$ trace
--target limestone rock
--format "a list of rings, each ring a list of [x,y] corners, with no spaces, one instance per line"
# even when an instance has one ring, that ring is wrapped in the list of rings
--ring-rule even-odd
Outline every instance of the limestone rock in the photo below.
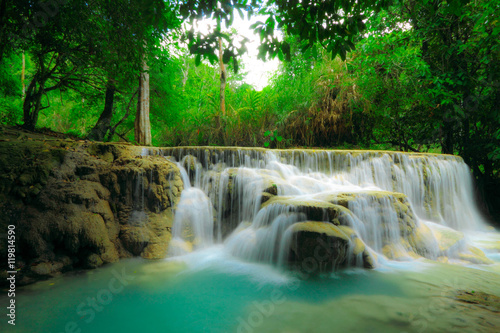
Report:
[[[430,224],[432,232],[439,246],[439,251],[444,252],[458,250],[458,248],[461,244],[464,239],[464,235],[463,233],[439,224],[432,223]]]
[[[21,281],[33,282],[42,277],[51,276],[72,267],[93,268],[133,255],[141,255],[146,258],[164,258],[171,237],[172,208],[178,201],[184,186],[177,166],[161,156],[141,156],[142,148],[128,145],[81,142],[58,140],[51,140],[46,142],[11,141],[7,146],[0,142],[0,207],[6,218],[0,221],[0,226],[4,227],[8,224],[15,224],[17,240],[20,249],[17,255],[26,263],[19,272]],[[31,164],[24,159],[28,154],[35,163]],[[3,256],[6,249],[1,245],[0,252]],[[61,255],[68,259],[61,260]]]
[[[100,256],[94,253],[87,257],[85,262],[84,265],[89,268],[95,268],[99,267],[103,265],[103,262]]]
[[[439,252],[439,245],[433,233],[429,227],[424,223],[419,223],[419,225],[410,232],[407,236],[407,240],[409,244],[416,254],[425,257],[432,259],[436,258]]]
[[[370,254],[366,249],[364,244],[357,236],[353,230],[345,226],[336,226],[331,223],[325,222],[317,222],[309,221],[296,223],[292,227],[292,238],[289,259],[289,264],[296,269],[308,273],[312,274],[331,271],[340,267],[351,266],[363,266],[367,268],[373,268],[373,259]]]
[[[31,271],[37,275],[42,276],[52,276],[56,275],[62,271],[65,267],[71,266],[72,263],[70,257],[63,257],[56,261],[50,261],[38,263],[31,266]]]
[[[314,221],[327,221],[338,225],[341,224],[347,224],[346,218],[351,214],[349,210],[342,206],[319,200],[304,200],[292,197],[276,196],[271,198],[261,205],[262,208],[274,205],[286,207],[290,207],[290,210],[296,212],[305,214],[307,220]]]
[[[463,252],[459,253],[459,258],[462,260],[467,261],[474,264],[493,264],[494,262],[490,259],[485,256],[484,252],[477,248],[473,246],[468,246],[467,251],[468,252]]]

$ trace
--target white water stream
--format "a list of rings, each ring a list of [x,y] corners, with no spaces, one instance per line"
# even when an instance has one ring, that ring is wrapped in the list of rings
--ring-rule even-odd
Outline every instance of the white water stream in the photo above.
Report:
[[[16,290],[17,326],[8,325],[5,317],[0,323],[0,332],[187,332],[191,333],[314,332],[497,332],[500,325],[497,307],[493,303],[500,295],[500,234],[491,228],[481,216],[474,200],[472,180],[468,168],[458,156],[370,152],[312,151],[276,151],[212,148],[164,149],[161,153],[177,160],[185,187],[175,208],[175,213],[168,259],[147,261],[136,258],[122,261],[98,269],[66,274]],[[361,266],[366,260],[365,252],[373,259],[376,269],[346,268],[320,279],[297,276],[296,271],[287,269],[295,250],[307,249],[307,241],[328,241],[321,232],[346,236],[350,231],[357,236],[349,239],[346,267]],[[144,217],[144,182],[141,176],[135,187],[137,203],[129,223],[140,223]],[[306,230],[311,224],[317,228],[312,238],[300,238],[296,230]],[[479,303],[457,300],[459,293],[469,295],[480,294]],[[8,305],[7,292],[0,295],[0,304]],[[334,252],[313,253],[322,259]],[[366,251],[358,252],[361,244]]]
[[[391,152],[361,152],[296,150],[280,151],[221,148],[174,148],[161,151],[166,156],[172,156],[179,161],[185,187],[175,212],[173,237],[168,255],[175,256],[215,246],[226,254],[251,262],[272,263],[279,266],[285,266],[290,256],[295,224],[307,221],[332,222],[331,210],[323,209],[323,216],[310,216],[311,209],[338,203],[348,209],[341,223],[352,229],[372,256],[376,266],[392,258],[401,261],[423,258],[464,264],[477,263],[488,263],[488,248],[482,247],[481,239],[492,237],[498,244],[498,233],[494,232],[481,215],[475,202],[472,178],[469,169],[460,157],[444,155],[414,154]],[[349,265],[362,267],[363,261],[358,253],[357,259],[350,260]],[[485,256],[475,245],[487,250]],[[349,251],[354,251],[354,245],[350,244]]]

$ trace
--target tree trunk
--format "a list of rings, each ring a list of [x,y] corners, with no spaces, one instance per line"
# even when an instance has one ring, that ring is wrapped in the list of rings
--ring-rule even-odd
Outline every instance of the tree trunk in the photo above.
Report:
[[[109,80],[106,88],[105,97],[105,104],[104,109],[99,118],[96,124],[92,129],[88,137],[89,139],[97,141],[103,141],[107,133],[111,126],[110,126],[113,114],[113,110],[114,96],[116,88],[112,80]]]
[[[225,66],[223,61],[223,57],[222,42],[221,38],[219,36],[219,49],[220,71],[220,110],[223,116],[225,116],[225,97],[226,77],[227,77],[226,72]]]
[[[34,78],[31,81],[25,96],[23,104],[23,119],[24,123],[22,127],[30,131],[34,131],[37,123],[39,112],[41,109],[41,101],[44,91],[45,83],[44,79],[38,82],[38,74],[35,74]]]
[[[1,0],[0,3],[0,63],[2,62],[5,49],[8,43],[7,26],[8,22],[7,7],[7,0]]]
[[[143,145],[151,145],[152,141],[151,134],[151,130],[149,114],[149,73],[147,72],[148,68],[146,61],[144,61],[143,66],[144,72],[140,74],[139,85],[139,89],[137,109],[136,117],[135,122],[135,140],[138,144]]]
[[[25,54],[23,50],[22,57],[22,71],[21,75],[22,89],[22,98],[24,98],[26,94],[25,85]]]
[[[444,139],[442,143],[442,153],[447,154],[454,154],[454,142],[453,137],[452,126],[450,125],[447,126],[446,123],[443,129],[444,129]]]

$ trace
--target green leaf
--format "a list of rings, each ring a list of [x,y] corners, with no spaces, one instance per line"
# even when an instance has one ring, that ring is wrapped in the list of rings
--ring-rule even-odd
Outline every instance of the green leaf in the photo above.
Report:
[[[230,60],[231,56],[233,56],[233,52],[227,49],[226,48],[223,52],[223,54],[222,58],[224,63],[227,64]]]
[[[244,15],[241,9],[238,7],[237,10],[239,15],[242,20],[244,20]]]

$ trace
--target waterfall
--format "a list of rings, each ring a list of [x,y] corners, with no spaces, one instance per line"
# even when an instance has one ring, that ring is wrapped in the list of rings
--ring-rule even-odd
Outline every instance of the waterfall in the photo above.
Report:
[[[413,153],[366,151],[286,150],[204,147],[183,147],[159,150],[161,155],[177,160],[185,186],[175,212],[173,235],[169,255],[179,255],[220,243],[227,253],[242,260],[267,263],[283,267],[304,267],[306,261],[321,271],[343,266],[375,267],[381,258],[393,260],[412,260],[420,258],[461,263],[490,263],[483,252],[471,244],[468,234],[473,231],[488,231],[488,226],[478,210],[473,194],[473,182],[467,165],[458,156]]]
[[[145,209],[145,176],[143,171],[141,170],[136,176],[133,193],[133,209],[131,213],[129,218],[128,223],[132,225],[143,225],[148,218]]]

